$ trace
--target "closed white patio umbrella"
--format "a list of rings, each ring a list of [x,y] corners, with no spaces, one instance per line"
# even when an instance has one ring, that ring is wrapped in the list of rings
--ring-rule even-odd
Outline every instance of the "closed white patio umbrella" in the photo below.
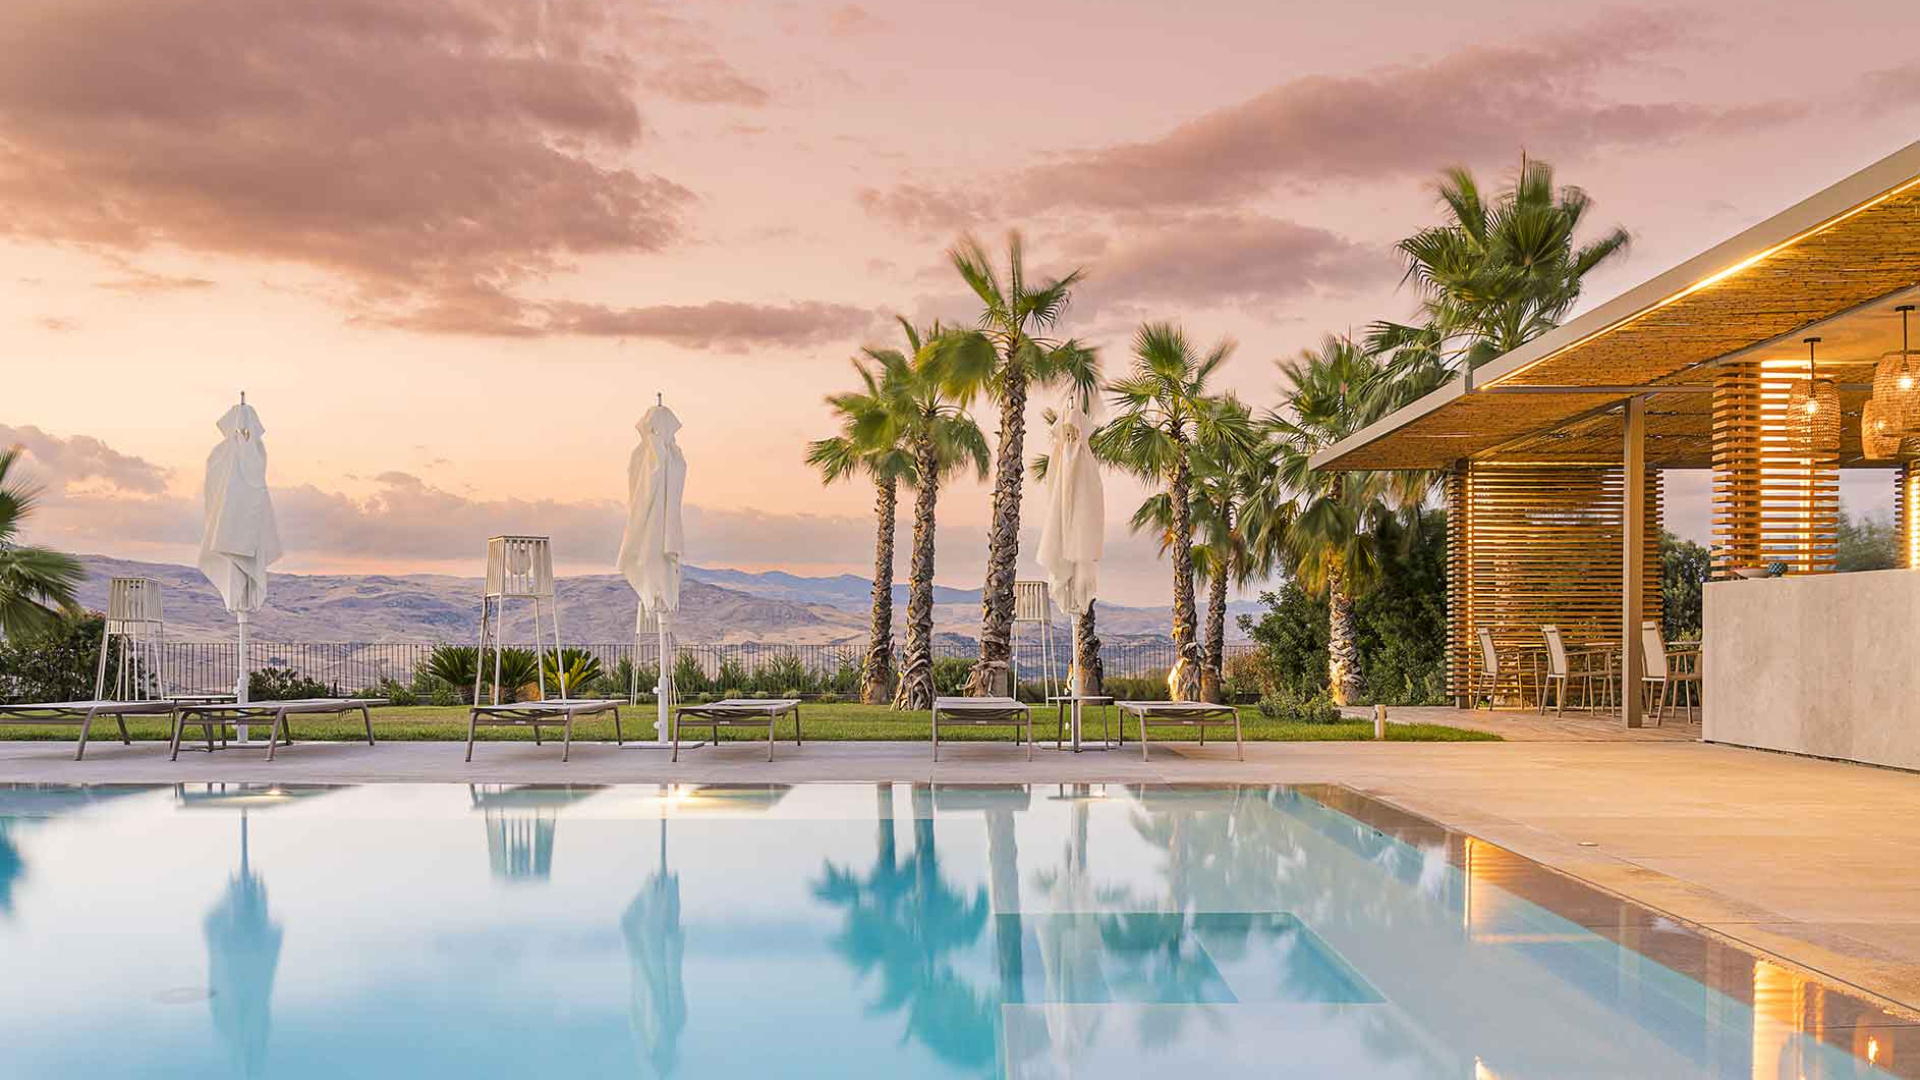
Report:
[[[678,611],[684,550],[683,505],[687,463],[675,437],[682,424],[662,401],[647,412],[636,426],[642,438],[630,457],[628,515],[615,565],[638,594],[635,646],[650,619],[655,623],[659,638],[658,718],[654,746],[668,746],[672,695],[672,614]]]
[[[250,616],[264,605],[267,589],[267,568],[281,557],[282,549],[266,480],[267,457],[263,439],[264,427],[257,412],[247,404],[243,392],[240,403],[227,411],[216,424],[223,437],[208,456],[205,484],[205,521],[198,565],[220,595],[227,609],[238,618],[240,671],[236,694],[241,704],[249,701],[247,639]],[[247,728],[239,727],[240,740],[247,740]]]
[[[1048,467],[1044,483],[1040,540],[1036,558],[1048,581],[1051,595],[1073,626],[1095,601],[1098,587],[1098,566],[1104,551],[1104,489],[1099,466],[1086,441],[1094,426],[1080,391],[1071,390],[1051,423]],[[1078,694],[1081,685],[1076,642],[1072,685]]]

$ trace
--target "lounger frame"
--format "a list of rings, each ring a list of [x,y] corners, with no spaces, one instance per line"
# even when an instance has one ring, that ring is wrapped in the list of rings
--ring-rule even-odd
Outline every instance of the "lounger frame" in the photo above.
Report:
[[[559,727],[563,729],[563,762],[570,760],[573,721],[580,716],[595,716],[611,712],[618,745],[625,745],[617,699],[550,699],[511,704],[482,705],[477,703],[470,708],[465,760],[471,763],[477,727],[488,726],[532,728],[536,745],[543,745],[542,727]]]
[[[1035,746],[1030,707],[1012,698],[936,697],[930,711],[933,760],[938,761],[940,742],[939,732],[942,715],[949,717],[949,723],[961,726],[1013,726],[1017,732],[1021,726],[1025,727],[1028,761],[1033,760]]]
[[[1244,762],[1244,743],[1239,710],[1232,705],[1191,702],[1159,702],[1123,701],[1116,704],[1122,712],[1134,716],[1138,722],[1142,761],[1148,760],[1149,752],[1148,726],[1176,726],[1197,728],[1200,734],[1200,745],[1205,745],[1207,727],[1211,725],[1224,726],[1230,724],[1234,730],[1238,759]]]
[[[126,716],[158,716],[171,717],[175,709],[174,701],[162,698],[135,701],[93,700],[86,701],[0,705],[0,724],[27,726],[55,726],[74,725],[80,728],[75,753],[75,760],[82,760],[94,721],[102,717],[111,717],[117,726],[122,743],[132,745],[125,721]]]
[[[324,715],[343,716],[356,711],[362,715],[367,745],[376,745],[371,720],[371,707],[389,703],[385,698],[322,698],[240,703],[176,703],[170,745],[170,758],[177,761],[186,726],[199,726],[205,735],[209,752],[225,742],[225,728],[257,720],[271,720],[271,729],[267,747],[267,760],[272,761],[279,746],[293,744],[288,717]]]
[[[717,744],[719,726],[765,726],[767,730],[767,761],[773,761],[776,723],[782,716],[791,715],[795,723],[796,747],[802,743],[799,699],[726,699],[719,702],[683,705],[676,708],[672,725],[672,760],[677,761],[680,748],[680,730],[683,724],[710,728]]]

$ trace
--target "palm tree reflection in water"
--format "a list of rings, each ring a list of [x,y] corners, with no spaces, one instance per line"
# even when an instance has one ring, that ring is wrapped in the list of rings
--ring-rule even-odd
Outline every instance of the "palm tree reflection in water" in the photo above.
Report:
[[[952,957],[977,943],[990,913],[984,886],[969,893],[955,886],[942,872],[934,840],[931,788],[914,787],[914,844],[912,854],[902,862],[897,851],[891,784],[877,788],[877,852],[873,866],[864,874],[828,863],[814,894],[829,904],[846,909],[844,926],[831,944],[858,973],[878,976],[878,995],[869,1007],[876,1014],[905,1012],[908,1035],[949,1064],[990,1075],[996,1063],[996,1003],[956,971]]]

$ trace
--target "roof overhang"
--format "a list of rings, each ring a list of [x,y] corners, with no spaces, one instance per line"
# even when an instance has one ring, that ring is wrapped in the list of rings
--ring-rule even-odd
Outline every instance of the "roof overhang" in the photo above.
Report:
[[[1711,384],[1714,363],[1735,356],[1805,355],[1797,338],[1813,327],[1843,323],[1853,351],[1822,364],[1822,372],[1854,387],[1842,405],[1855,410],[1864,396],[1857,383],[1899,331],[1879,308],[1920,286],[1920,142],[1916,142],[1473,372],[1471,386],[1457,379],[1314,456],[1313,467],[1340,471],[1444,468],[1463,459],[1579,460],[1607,423],[1607,412],[1635,394],[1661,390],[1649,428],[1648,462],[1673,467],[1701,467],[1711,422],[1708,401],[1697,389]]]

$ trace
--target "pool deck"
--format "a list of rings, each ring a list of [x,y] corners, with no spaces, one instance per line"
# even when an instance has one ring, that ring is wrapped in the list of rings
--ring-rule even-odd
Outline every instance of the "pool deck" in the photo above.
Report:
[[[457,742],[303,743],[282,750],[271,764],[256,750],[185,755],[175,764],[157,744],[98,741],[75,763],[70,742],[0,742],[0,782],[171,783],[180,781],[587,783],[682,782],[1339,783],[1486,840],[1872,995],[1920,1023],[1920,775],[1701,743],[1692,724],[1633,734],[1602,718],[1396,709],[1395,716],[1499,730],[1513,741],[1494,743],[1252,743],[1243,764],[1233,759],[1232,745],[1158,744],[1145,764],[1134,750],[1073,754],[1042,750],[1031,763],[1007,744],[947,743],[935,764],[925,743],[785,743],[767,763],[763,744],[735,743],[685,752],[676,766],[663,751],[576,742],[571,763],[561,763],[558,745],[483,742],[468,765]]]

